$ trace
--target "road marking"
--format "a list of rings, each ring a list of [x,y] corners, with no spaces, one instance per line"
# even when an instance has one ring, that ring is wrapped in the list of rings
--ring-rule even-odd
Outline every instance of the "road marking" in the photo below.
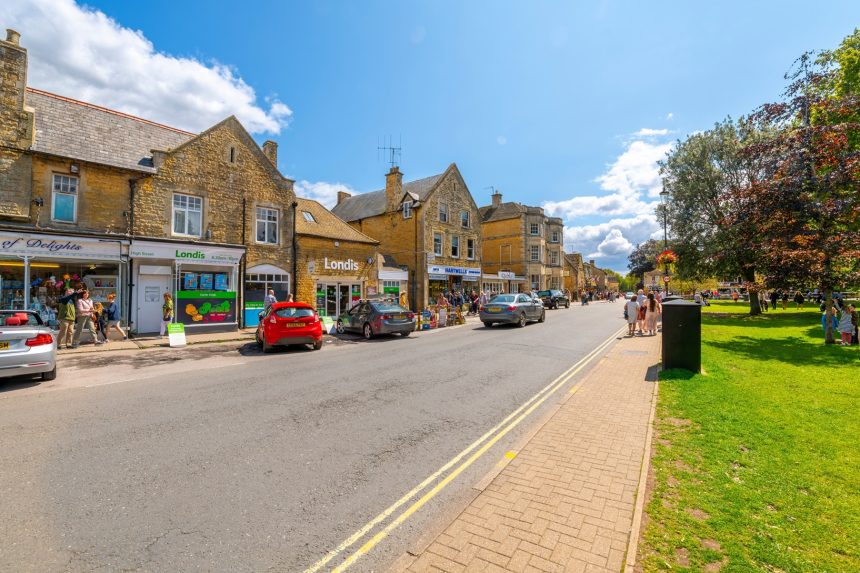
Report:
[[[503,456],[507,459],[510,460],[511,460],[515,458],[517,454],[516,452],[510,451]]]
[[[304,573],[316,573],[336,557],[364,537],[374,528],[417,495],[471,452],[480,446],[479,450],[387,526],[358,549],[333,571],[338,572],[343,571],[358,559],[369,551],[435,495],[497,442],[582,369],[599,353],[615,340],[623,328],[614,333],[567,370],[534,395],[500,422],[394,503],[319,560],[306,569]],[[487,440],[491,441],[481,446]]]

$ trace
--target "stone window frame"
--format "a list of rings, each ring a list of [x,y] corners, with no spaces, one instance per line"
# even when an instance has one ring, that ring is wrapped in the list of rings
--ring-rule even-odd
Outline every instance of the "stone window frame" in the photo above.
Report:
[[[559,243],[559,239],[560,233],[556,230],[551,232],[551,237],[550,242],[553,243]]]
[[[226,146],[224,159],[228,166],[236,166],[238,163],[238,148],[234,143],[230,143]]]
[[[433,232],[433,250],[435,256],[444,256],[444,234],[440,232]],[[439,240],[437,244],[437,237]],[[438,244],[438,249],[436,248]]]
[[[475,251],[476,243],[475,239],[471,237],[467,237],[466,242],[466,260],[475,260]]]
[[[461,252],[460,245],[461,237],[458,235],[452,235],[450,241],[450,254],[451,258],[457,259],[461,258]],[[455,252],[455,247],[456,249],[456,255]]]
[[[448,204],[440,202],[438,208],[439,213],[438,214],[439,218],[439,222],[445,223],[449,223],[449,215]]]
[[[471,214],[469,210],[460,210],[460,221],[461,227],[466,229],[471,228]],[[463,219],[465,214],[465,220]]]
[[[529,245],[529,262],[541,262],[540,255],[540,245]]]
[[[408,219],[412,218],[412,203],[409,201],[404,201],[401,206],[403,219]]]
[[[540,232],[539,231],[539,223],[535,222],[530,222],[529,225],[529,234],[532,236],[539,236]]]
[[[262,245],[280,245],[280,231],[281,215],[280,210],[276,207],[264,204],[255,204],[255,243]],[[274,241],[267,240],[259,241],[259,232],[261,221],[263,224],[274,223]],[[267,219],[261,219],[260,212],[261,210],[273,213],[275,217],[274,221]]]
[[[204,225],[204,197],[187,193],[172,192],[171,197],[170,210],[171,218],[171,235],[177,236],[198,238],[203,237],[204,233],[203,229]],[[199,201],[199,211],[200,215],[199,228],[199,233],[195,235],[183,232],[178,232],[175,227],[176,219],[176,196],[184,197],[193,200]],[[186,215],[186,222],[185,229],[188,230],[188,219]],[[192,212],[186,208],[185,213]]]
[[[552,250],[550,252],[550,264],[553,265],[559,265],[559,255],[558,251]]]
[[[77,224],[78,207],[80,192],[80,179],[78,176],[61,173],[53,173],[51,183],[51,222],[70,224]],[[56,198],[58,194],[65,196],[71,196],[73,199],[73,215],[72,220],[60,219],[55,217],[57,203]],[[64,182],[67,188],[64,191]]]

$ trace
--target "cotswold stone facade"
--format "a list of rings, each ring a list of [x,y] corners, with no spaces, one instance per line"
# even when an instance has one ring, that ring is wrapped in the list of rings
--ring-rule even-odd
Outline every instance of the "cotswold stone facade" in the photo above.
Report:
[[[280,174],[270,158],[264,153],[234,116],[223,121],[174,149],[155,150],[153,158],[156,173],[135,183],[133,236],[140,238],[186,240],[246,247],[245,269],[265,264],[274,265],[289,273],[291,265],[292,204],[295,199],[293,182]],[[199,237],[190,237],[173,228],[172,213],[174,198],[176,194],[202,199],[202,221]],[[277,212],[277,237],[274,243],[256,241],[257,206]]]
[[[6,41],[0,41],[0,115],[0,192],[0,217],[22,221],[27,221],[29,217],[31,194],[31,156],[27,151],[32,143],[33,135],[33,113],[25,108],[25,93],[27,73],[27,51],[20,46],[18,33],[8,29]]]
[[[502,202],[502,194],[497,192],[492,195],[492,205],[480,207],[484,245],[484,272],[496,275],[500,272],[512,272],[525,280],[524,289],[563,289],[563,221],[559,218],[546,216],[542,208],[528,206],[513,202]]]
[[[386,189],[351,197],[343,193],[332,212],[363,233],[379,240],[381,251],[409,269],[409,305],[417,311],[435,302],[436,296],[444,290],[466,290],[479,288],[483,249],[478,208],[456,164],[451,164],[446,171],[438,175],[403,184],[400,169],[394,166],[386,177]]]

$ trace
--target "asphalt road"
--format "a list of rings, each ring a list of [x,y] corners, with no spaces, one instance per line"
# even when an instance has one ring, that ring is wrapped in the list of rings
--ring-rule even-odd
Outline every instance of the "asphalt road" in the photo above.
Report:
[[[100,353],[69,359],[55,384],[32,385],[0,381],[0,571],[303,571],[430,475],[623,326],[621,304],[597,303],[548,312],[547,321],[522,328],[467,325],[404,338],[395,337],[371,341],[349,340],[327,344],[322,351],[294,350],[264,356],[250,345],[214,345],[198,348]],[[533,429],[553,404],[548,400],[348,570],[381,571],[446,521],[477,493],[472,487]],[[365,540],[332,559],[322,570],[331,570]]]

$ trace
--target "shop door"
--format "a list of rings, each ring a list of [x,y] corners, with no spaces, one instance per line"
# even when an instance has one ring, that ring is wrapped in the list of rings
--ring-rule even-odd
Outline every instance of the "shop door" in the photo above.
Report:
[[[348,311],[351,305],[350,302],[350,289],[349,285],[338,284],[338,297],[339,313],[342,313]]]
[[[170,285],[171,275],[140,275],[138,280],[137,315],[136,332],[141,333],[147,333],[158,332],[162,318],[163,293],[171,293]]]

